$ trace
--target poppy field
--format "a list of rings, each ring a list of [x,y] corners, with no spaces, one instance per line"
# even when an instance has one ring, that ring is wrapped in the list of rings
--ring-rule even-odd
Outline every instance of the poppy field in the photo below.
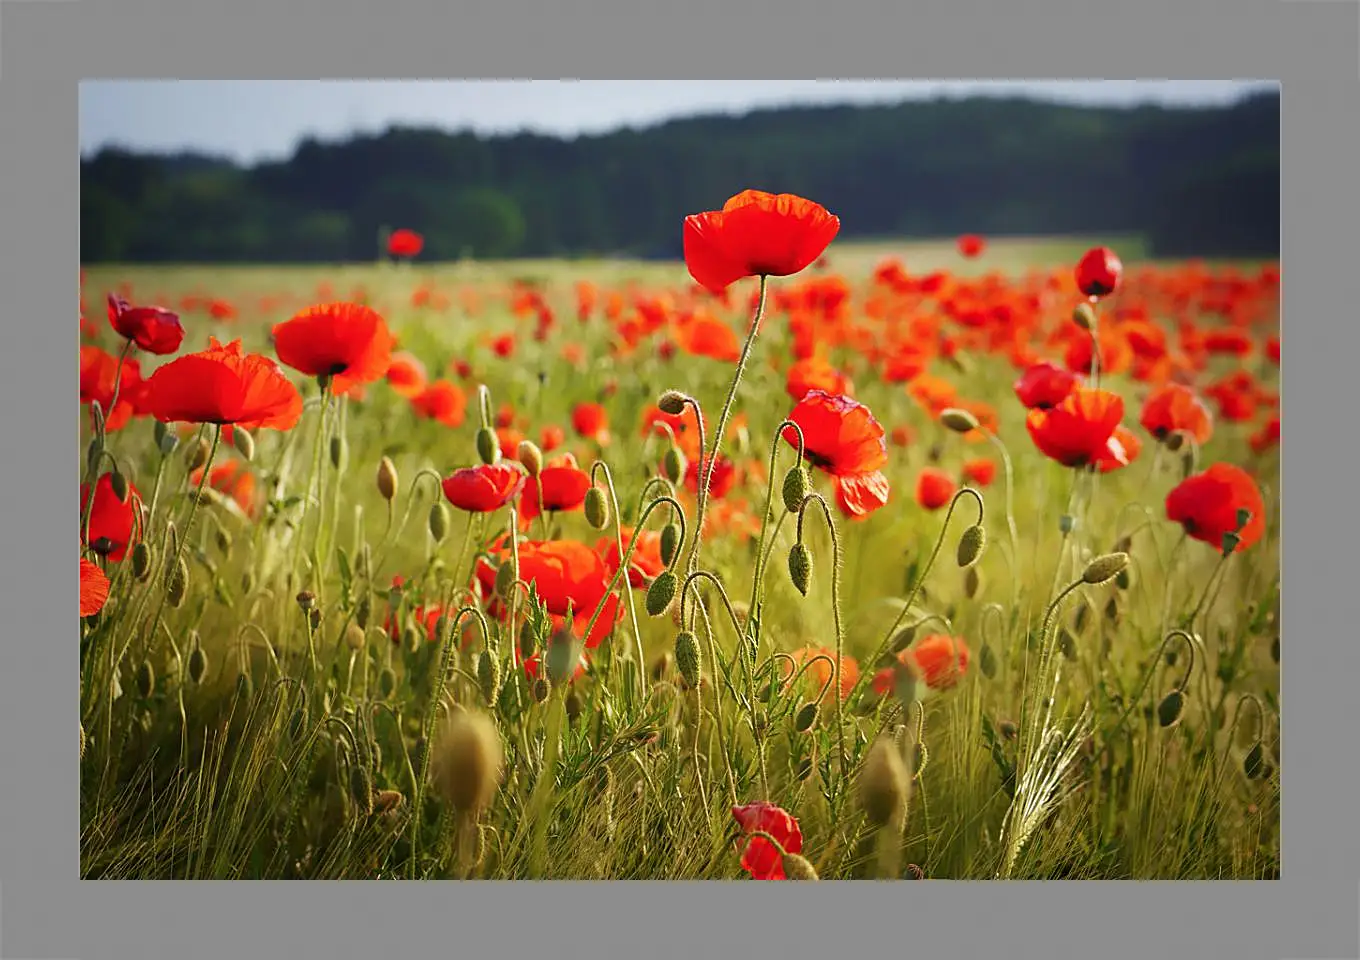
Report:
[[[100,879],[1276,879],[1280,873],[1279,264],[1147,261],[1132,239],[1045,241],[963,236],[949,243],[861,246],[838,239],[841,221],[813,199],[748,190],[677,220],[685,262],[422,263],[419,234],[394,231],[376,265],[325,268],[92,268],[82,272],[80,358],[81,876]]]

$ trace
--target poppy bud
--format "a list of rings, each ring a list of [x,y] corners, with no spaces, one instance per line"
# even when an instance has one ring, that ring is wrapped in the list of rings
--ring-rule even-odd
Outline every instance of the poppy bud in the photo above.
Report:
[[[799,854],[793,854],[785,852],[782,857],[782,865],[787,879],[794,881],[817,881],[819,878],[814,867],[811,862]]]
[[[395,466],[390,458],[385,456],[381,458],[376,477],[377,488],[380,494],[386,501],[391,502],[396,495],[398,483],[398,476]]]
[[[814,726],[818,718],[819,709],[817,702],[812,702],[803,706],[796,715],[794,726],[796,731],[800,733],[806,733]]]
[[[237,424],[233,429],[233,445],[242,459],[249,463],[254,458],[255,444],[252,435],[246,430]]]
[[[309,611],[309,621],[313,631],[318,630],[321,625],[323,617],[322,612],[319,608],[314,608]]]
[[[206,464],[211,450],[209,443],[204,439],[200,437],[195,445],[186,450],[186,461],[189,472],[197,471]]]
[[[881,737],[871,746],[859,776],[858,787],[861,805],[867,817],[875,826],[884,827],[895,821],[904,813],[909,799],[910,781],[901,753],[890,738]]]
[[[481,692],[489,705],[494,704],[496,696],[499,691],[501,678],[500,661],[488,650],[483,650],[478,660],[477,667],[477,674]]]
[[[960,567],[969,567],[979,558],[985,546],[986,540],[985,530],[982,525],[978,524],[969,527],[965,530],[959,541],[957,551],[957,562]]]
[[[564,703],[565,712],[569,725],[574,727],[580,716],[583,711],[584,705],[583,701],[579,694],[575,689],[571,689],[565,698]]]
[[[570,628],[565,628],[554,633],[549,640],[545,654],[544,663],[549,681],[556,686],[561,686],[570,680],[580,662],[580,653],[579,642]]]
[[[154,429],[155,443],[163,456],[168,456],[175,450],[179,442],[179,438],[169,427],[166,423],[157,421]]]
[[[1073,313],[1073,322],[1079,327],[1084,330],[1090,330],[1094,328],[1097,322],[1097,318],[1093,307],[1087,302],[1082,302],[1077,305]]]
[[[343,436],[337,435],[331,438],[329,444],[329,454],[331,462],[334,468],[338,470],[342,469],[346,460],[347,450],[347,445]]]
[[[494,583],[494,591],[497,596],[508,599],[516,578],[515,566],[511,560],[506,560],[497,567]]]
[[[384,698],[390,697],[394,690],[396,681],[395,672],[389,667],[383,670],[379,677],[379,690]]]
[[[350,650],[357,652],[363,648],[365,640],[365,630],[353,621],[346,628],[344,637],[346,645]]]
[[[677,390],[666,390],[658,400],[657,405],[661,412],[669,416],[678,416],[683,413],[686,403],[692,401],[689,396]]]
[[[428,519],[428,531],[436,543],[442,543],[448,533],[449,519],[449,510],[445,503],[441,500],[435,502],[431,508]]]
[[[120,503],[127,504],[130,494],[130,490],[128,482],[125,476],[119,470],[114,470],[110,475],[110,486],[111,490]]]
[[[543,455],[541,450],[534,442],[527,440],[520,440],[516,450],[516,458],[525,469],[530,479],[535,478],[539,475],[543,465]]]
[[[810,477],[800,464],[789,469],[783,481],[782,492],[783,500],[786,508],[791,514],[799,511],[810,491]]]
[[[1127,566],[1129,558],[1127,554],[1122,552],[1108,554],[1097,557],[1088,564],[1082,575],[1083,581],[1088,584],[1096,585],[1104,583],[1115,577]]]
[[[899,653],[907,648],[913,641],[915,637],[917,629],[915,625],[909,625],[898,633],[894,638],[890,648],[893,653]]]
[[[531,695],[535,702],[541,704],[546,702],[551,692],[551,688],[549,683],[546,678],[540,676],[535,678],[531,686]]]
[[[989,644],[984,643],[981,648],[979,656],[979,665],[983,675],[989,679],[994,678],[997,671],[997,664],[995,652]]]
[[[315,594],[309,591],[302,591],[296,595],[296,601],[302,611],[310,611],[315,605],[316,599]]]
[[[151,698],[155,688],[155,675],[151,663],[144,659],[138,666],[135,676],[135,688],[139,696],[144,699]]]
[[[791,549],[788,562],[791,579],[794,585],[802,595],[806,596],[809,587],[812,563],[811,552],[804,543],[798,542]]]
[[[1180,451],[1184,444],[1185,436],[1182,432],[1177,431],[1168,434],[1163,442],[1165,446],[1169,451],[1174,453]]]
[[[171,569],[167,577],[166,588],[167,602],[174,608],[178,608],[183,602],[187,591],[189,572],[187,562],[181,557]]]
[[[188,662],[188,674],[192,682],[197,685],[201,682],[206,673],[208,662],[206,655],[200,646],[195,646],[190,655]]]
[[[646,609],[649,615],[654,617],[659,616],[669,607],[675,596],[678,582],[676,574],[668,569],[657,576],[648,589],[645,601]]]
[[[698,644],[696,635],[691,631],[686,630],[678,633],[675,642],[675,659],[677,667],[681,676],[689,688],[697,690],[699,686],[702,660],[700,648]]]
[[[526,620],[521,626],[519,634],[519,652],[523,660],[527,661],[535,655],[537,648],[537,638],[532,621]]]
[[[1263,748],[1261,742],[1256,742],[1244,758],[1244,772],[1248,779],[1253,780],[1261,779],[1265,768]]]
[[[501,455],[495,431],[487,427],[482,427],[476,433],[476,449],[482,462],[489,465],[497,463]]]
[[[1169,728],[1178,723],[1182,716],[1184,705],[1184,694],[1179,690],[1173,690],[1162,700],[1157,709],[1158,720],[1161,727]]]
[[[366,631],[368,627],[371,615],[371,598],[369,593],[366,591],[358,598],[354,613],[354,622],[361,631]]]
[[[151,567],[151,557],[150,548],[145,541],[139,541],[132,550],[131,563],[134,577],[139,581],[145,581],[149,575]]]
[[[669,567],[675,558],[680,546],[680,533],[678,525],[672,522],[666,524],[661,531],[659,552],[663,564]]]
[[[350,784],[350,790],[351,796],[356,805],[356,811],[360,816],[367,817],[373,813],[373,786],[371,776],[366,767],[361,764],[357,764],[351,769]]]
[[[975,415],[965,410],[957,408],[948,408],[941,413],[939,419],[942,425],[954,432],[961,434],[966,434],[978,428],[980,424]]]
[[[675,484],[679,483],[685,472],[687,465],[684,457],[677,447],[672,446],[666,450],[662,460],[662,474],[670,483]]]
[[[965,596],[969,599],[974,599],[981,588],[981,577],[976,567],[968,567],[965,576],[964,590]]]
[[[591,485],[586,494],[583,507],[585,518],[592,528],[603,531],[609,520],[609,511],[604,492],[601,488]]]

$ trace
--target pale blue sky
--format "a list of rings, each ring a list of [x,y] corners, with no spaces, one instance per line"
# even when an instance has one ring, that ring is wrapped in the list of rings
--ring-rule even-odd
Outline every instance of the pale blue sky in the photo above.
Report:
[[[1076,103],[1115,104],[1154,102],[1182,105],[1228,104],[1256,89],[1275,87],[1272,81],[690,81],[117,81],[84,81],[80,97],[80,145],[83,154],[110,145],[160,151],[191,150],[229,156],[245,162],[288,156],[304,135],[335,140],[357,132],[379,132],[394,123],[471,130],[484,134],[530,131],[568,136],[605,132],[625,125],[649,125],[680,116],[794,104],[895,102],[944,96],[1017,94]]]

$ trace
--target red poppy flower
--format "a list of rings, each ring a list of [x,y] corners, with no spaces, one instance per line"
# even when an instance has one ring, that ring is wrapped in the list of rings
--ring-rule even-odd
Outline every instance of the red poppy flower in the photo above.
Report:
[[[1145,401],[1139,423],[1158,440],[1164,440],[1174,433],[1188,433],[1200,446],[1208,441],[1213,432],[1213,418],[1211,412],[1190,388],[1177,383],[1171,383],[1153,392]]]
[[[1048,362],[1042,362],[1028,367],[1014,385],[1014,389],[1022,404],[1029,409],[1045,409],[1055,406],[1081,385],[1081,379],[1077,374]]]
[[[274,326],[273,336],[276,353],[282,363],[308,376],[333,378],[331,385],[336,393],[343,393],[355,385],[373,382],[385,376],[390,364],[393,341],[384,319],[373,309],[356,303],[327,303],[309,307],[289,320]]]
[[[110,585],[108,578],[96,564],[82,556],[80,560],[80,616],[84,618],[98,613],[107,601]]]
[[[1279,443],[1280,439],[1280,414],[1274,414],[1265,422],[1259,430],[1253,433],[1249,439],[1250,446],[1256,454],[1262,453]]]
[[[258,355],[243,355],[239,339],[224,347],[214,338],[210,338],[210,349],[180,357],[158,368],[146,382],[141,400],[142,409],[162,422],[237,424],[247,429],[270,428],[281,430],[291,429],[301,417],[303,402],[298,390],[269,358]]]
[[[565,616],[569,610],[576,616],[583,615],[590,616],[605,597],[611,575],[603,559],[587,545],[573,541],[554,540],[550,541],[523,541],[518,546],[520,579],[533,586],[551,615]],[[488,596],[494,592],[496,571],[491,564],[484,560],[477,565],[477,577]],[[509,549],[502,548],[498,557],[503,561],[510,557]],[[604,614],[601,620],[609,620]],[[606,605],[607,614],[611,605]]]
[[[916,489],[916,498],[919,505],[928,510],[936,510],[948,504],[956,493],[956,486],[952,476],[943,470],[933,467],[924,467],[919,474]]]
[[[1075,272],[1077,286],[1084,295],[1096,299],[1106,297],[1117,289],[1122,277],[1123,269],[1122,262],[1112,250],[1106,247],[1096,247],[1087,251],[1078,263]]]
[[[149,353],[160,355],[172,354],[180,348],[184,337],[184,330],[177,314],[159,306],[133,306],[125,299],[111,292],[108,296],[108,316],[111,327],[124,339],[131,340],[141,349]]]
[[[793,652],[791,656],[800,671],[805,663],[809,664],[803,676],[811,689],[806,692],[808,699],[813,699],[825,686],[827,695],[832,694],[835,674],[833,666],[837,658],[835,648],[807,646]],[[841,658],[840,696],[842,700],[848,699],[858,682],[860,674],[858,662],[852,657],[846,656]],[[786,661],[781,662],[786,684],[792,680],[797,672],[794,666]]]
[[[853,520],[860,520],[888,503],[890,495],[890,485],[885,475],[879,470],[866,473],[842,476],[833,478],[834,491],[837,504],[844,515]]]
[[[393,231],[388,237],[388,251],[391,256],[402,258],[414,258],[422,251],[424,243],[422,235],[410,229],[401,228]]]
[[[981,255],[986,245],[984,238],[973,234],[966,234],[959,237],[957,241],[958,250],[963,257],[971,259]]]
[[[744,834],[759,831],[769,834],[788,854],[801,854],[803,839],[797,819],[776,805],[763,801],[753,803],[732,807],[732,815]],[[777,848],[763,837],[752,837],[741,857],[741,865],[756,880],[786,880],[781,856]]]
[[[1043,454],[1065,466],[1082,466],[1096,461],[1107,455],[1128,460],[1110,442],[1123,414],[1123,399],[1111,392],[1080,387],[1051,409],[1032,409],[1027,416],[1027,427],[1035,445]]]
[[[737,480],[736,464],[724,455],[718,454],[713,462],[712,474],[709,480],[709,496],[714,499],[720,499],[729,493]],[[697,496],[702,475],[700,471],[707,471],[708,460],[692,459],[687,464],[685,476],[685,486]]]
[[[442,481],[443,492],[451,504],[457,508],[469,512],[488,513],[499,509],[509,503],[519,494],[525,483],[526,475],[518,466],[507,462],[501,462],[494,464],[484,464],[457,470]]]
[[[427,379],[425,366],[413,355],[404,352],[392,354],[386,374],[386,380],[396,393],[409,399],[420,395],[426,389]]]
[[[253,518],[256,514],[260,505],[257,495],[257,482],[254,474],[237,461],[232,460],[212,468],[208,478],[208,486],[230,497],[246,515]],[[203,467],[192,473],[189,479],[189,485],[196,488],[202,479]]]
[[[918,681],[925,683],[928,688],[939,691],[953,688],[966,673],[970,657],[969,651],[963,638],[939,634],[932,634],[923,637],[898,655],[898,659]],[[894,684],[894,668],[889,667],[876,674],[872,683],[874,690],[880,694],[890,691]]]
[[[977,458],[965,462],[962,469],[963,475],[966,480],[981,487],[987,487],[994,481],[997,467],[994,461],[986,458]]]
[[[412,409],[420,417],[436,420],[444,425],[455,428],[463,424],[466,412],[467,397],[459,386],[449,381],[440,379],[432,383],[423,391],[411,400]]]
[[[553,425],[545,425],[540,432],[540,446],[543,452],[549,452],[562,446],[566,439],[565,433],[560,426]]]
[[[579,469],[574,458],[568,455],[551,462],[541,470],[537,482],[527,482],[521,502],[520,517],[526,522],[545,510],[552,512],[571,511],[581,508],[591,483],[589,474]]]
[[[1122,468],[1134,462],[1142,450],[1142,441],[1138,435],[1120,424],[1115,429],[1105,450],[1095,459],[1094,464],[1101,473],[1108,473]]]
[[[138,538],[138,519],[140,496],[135,487],[129,482],[129,494],[126,502],[120,501],[113,489],[111,473],[105,473],[96,481],[93,502],[90,511],[87,530],[81,530],[82,542],[115,563],[121,561]],[[80,515],[83,521],[86,507],[90,502],[90,491],[88,483],[80,486]]]
[[[737,280],[749,276],[786,276],[798,273],[817,260],[839,231],[840,221],[819,204],[791,194],[776,195],[748,189],[730,198],[721,210],[686,216],[682,230],[685,261],[694,280],[712,293],[720,293]]]
[[[644,588],[667,567],[661,559],[661,533],[654,531],[644,530],[639,534],[630,559],[628,576],[630,585],[634,588]],[[616,537],[609,535],[601,539],[595,547],[603,559],[611,577],[617,572],[621,554]],[[621,533],[625,550],[634,534],[633,528],[623,527]]]
[[[527,679],[532,680],[538,678],[542,663],[542,655],[537,653],[522,662]],[[568,682],[573,683],[585,675],[586,669],[590,661],[588,653],[582,651],[572,676]],[[512,646],[514,663],[521,664],[521,657],[517,644]]]
[[[885,431],[866,406],[844,395],[832,395],[820,390],[810,390],[794,408],[788,419],[799,426],[803,434],[805,459],[814,466],[833,476],[846,476],[879,470],[887,461]],[[786,427],[783,436],[790,445],[797,447],[798,434],[790,427]]]
[[[80,349],[80,402],[84,405],[98,402],[105,418],[105,429],[109,432],[119,430],[129,422],[136,412],[143,384],[138,362],[134,359],[123,359],[122,374],[118,376],[119,360],[96,346],[82,345]],[[114,401],[114,383],[118,381],[118,400],[113,410],[109,407]]]
[[[574,408],[572,414],[573,427],[580,436],[603,444],[609,440],[608,422],[608,415],[604,407],[597,403],[581,403]]]
[[[789,369],[786,379],[786,391],[795,401],[800,400],[812,389],[817,389],[832,395],[850,395],[852,388],[849,378],[819,357],[813,357],[793,364]]]
[[[676,328],[675,335],[680,348],[692,356],[709,358],[729,363],[740,359],[741,345],[737,335],[728,324],[707,313],[697,313]]]
[[[1225,534],[1237,532],[1239,540],[1235,550],[1240,552],[1258,542],[1265,531],[1265,506],[1261,491],[1248,473],[1235,465],[1216,463],[1203,472],[1189,477],[1176,486],[1166,497],[1167,519],[1181,524],[1189,536],[1221,549]],[[1239,529],[1240,511],[1247,511],[1249,515],[1244,526]]]

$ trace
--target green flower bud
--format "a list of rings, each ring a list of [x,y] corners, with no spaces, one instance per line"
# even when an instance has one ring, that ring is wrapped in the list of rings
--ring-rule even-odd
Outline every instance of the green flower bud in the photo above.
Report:
[[[436,543],[442,543],[447,535],[450,519],[448,506],[441,500],[435,502],[431,508],[428,519],[428,531]]]
[[[796,731],[800,733],[805,733],[812,729],[818,719],[819,709],[818,704],[813,701],[804,705],[796,714],[794,726]]]
[[[1185,702],[1184,694],[1179,690],[1173,690],[1162,700],[1157,709],[1158,720],[1161,727],[1169,728],[1178,723],[1182,716]]]
[[[150,574],[152,559],[149,545],[144,541],[139,541],[134,547],[131,554],[131,564],[134,577],[139,581],[145,581]]]
[[[685,394],[676,390],[667,390],[659,397],[657,405],[660,410],[669,416],[678,416],[682,414],[687,403],[691,399]]]
[[[677,590],[678,582],[676,575],[673,571],[666,569],[654,579],[646,594],[645,605],[649,615],[655,617],[664,613],[674,599]]]
[[[976,429],[981,425],[975,415],[968,411],[957,408],[949,408],[941,412],[939,419],[942,425],[954,432],[961,434],[966,434]]]
[[[1127,566],[1129,558],[1127,553],[1112,553],[1097,557],[1088,564],[1082,575],[1083,582],[1094,585],[1105,583],[1115,577]]]
[[[698,689],[700,681],[702,658],[696,635],[691,631],[686,630],[678,633],[675,643],[675,661],[681,677],[690,689]]]
[[[684,476],[687,465],[684,455],[676,447],[672,446],[663,454],[662,463],[662,474],[671,484],[678,484]]]
[[[244,461],[249,462],[253,460],[255,451],[255,443],[251,433],[238,425],[233,428],[232,442],[235,448]]]
[[[396,496],[398,484],[398,476],[395,466],[390,458],[383,456],[380,461],[376,476],[376,484],[381,497],[390,503]]]
[[[795,587],[805,597],[809,589],[812,564],[812,559],[810,551],[805,543],[797,542],[792,548],[789,555],[789,568],[791,579]]]
[[[680,540],[680,531],[678,525],[672,522],[666,524],[661,531],[660,544],[660,556],[663,564],[669,567],[674,560],[681,545]]]
[[[799,464],[789,469],[784,478],[782,489],[783,501],[787,510],[791,513],[795,513],[799,511],[810,492],[811,484],[807,471]]]
[[[602,531],[608,523],[609,517],[609,510],[604,491],[595,485],[588,488],[583,507],[585,518],[592,528]]]
[[[979,558],[985,546],[986,540],[985,530],[982,525],[978,524],[967,528],[960,538],[957,550],[957,562],[960,567],[969,567]]]
[[[494,464],[499,460],[500,456],[499,444],[495,432],[487,427],[482,427],[476,433],[476,448],[479,456],[484,464]]]
[[[191,681],[196,685],[202,682],[208,667],[208,660],[202,648],[196,645],[189,656],[188,665],[188,674]]]

